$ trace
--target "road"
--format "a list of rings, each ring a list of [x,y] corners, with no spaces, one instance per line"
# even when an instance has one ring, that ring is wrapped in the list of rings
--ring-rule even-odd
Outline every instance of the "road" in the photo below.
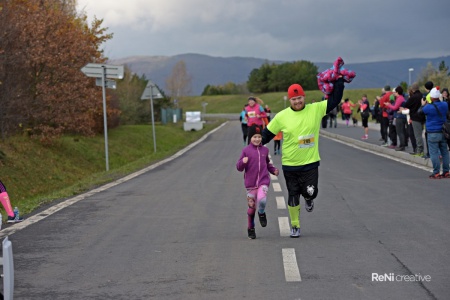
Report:
[[[447,299],[450,294],[450,228],[449,181],[428,179],[428,171],[383,157],[322,137],[320,141],[322,162],[319,171],[319,193],[313,213],[307,213],[302,206],[301,219],[302,236],[297,240],[285,236],[288,213],[284,206],[287,193],[282,173],[272,180],[267,208],[268,224],[267,228],[256,227],[257,240],[248,240],[246,230],[246,204],[242,173],[236,171],[235,164],[242,147],[240,128],[238,121],[230,121],[199,144],[178,157],[130,179],[93,192],[54,212],[43,211],[28,219],[29,223],[15,224],[5,230],[13,244],[15,271],[15,299],[362,299]],[[280,167],[280,156],[273,156],[274,165]],[[379,281],[385,273],[387,281]]]

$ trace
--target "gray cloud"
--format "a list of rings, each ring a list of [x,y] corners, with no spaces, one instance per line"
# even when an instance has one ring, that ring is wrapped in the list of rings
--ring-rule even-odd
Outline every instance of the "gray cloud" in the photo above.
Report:
[[[114,35],[113,39],[105,44],[105,54],[111,58],[119,58],[137,55],[173,55],[185,53],[195,53],[226,57],[238,56],[290,61],[303,59],[315,62],[333,61],[337,56],[342,56],[347,63],[379,61],[413,58],[425,58],[450,55],[450,41],[448,37],[450,1],[444,0],[416,1],[399,0],[392,1],[343,0],[339,1],[321,0],[281,0],[277,1],[235,0],[226,1],[214,0],[129,0],[125,3],[121,1],[97,0],[78,0],[80,8],[85,8],[87,15],[104,19],[104,23]]]

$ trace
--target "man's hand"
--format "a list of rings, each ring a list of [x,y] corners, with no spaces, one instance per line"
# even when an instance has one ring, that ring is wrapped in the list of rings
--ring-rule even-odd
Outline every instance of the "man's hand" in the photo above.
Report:
[[[280,170],[276,169],[273,174],[276,176],[280,175],[279,174],[279,171]]]

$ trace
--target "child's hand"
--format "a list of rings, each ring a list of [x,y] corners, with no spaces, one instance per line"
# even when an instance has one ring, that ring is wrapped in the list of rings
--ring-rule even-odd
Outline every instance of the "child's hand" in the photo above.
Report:
[[[279,171],[277,168],[274,172],[274,175],[277,176],[279,175]]]
[[[245,165],[248,161],[248,157],[243,157],[242,162],[243,160],[243,162]]]

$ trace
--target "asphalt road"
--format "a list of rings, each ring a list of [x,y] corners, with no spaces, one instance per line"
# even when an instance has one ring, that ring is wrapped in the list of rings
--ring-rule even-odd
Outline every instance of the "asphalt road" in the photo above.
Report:
[[[362,299],[448,299],[450,276],[450,209],[448,193],[450,180],[428,180],[428,171],[321,137],[320,142],[322,163],[319,172],[319,193],[313,213],[307,213],[302,206],[301,219],[302,236],[298,239],[286,238],[283,226],[287,220],[288,212],[280,202],[287,194],[282,173],[272,180],[267,208],[268,224],[267,228],[256,227],[257,240],[248,240],[246,230],[246,204],[242,173],[236,172],[235,165],[242,147],[240,128],[238,121],[231,121],[189,151],[134,178],[93,192],[54,212],[44,211],[35,216],[43,220],[13,225],[0,233],[8,233],[13,245],[15,269],[15,299]],[[387,274],[386,281],[377,281],[374,276]],[[272,156],[275,165],[280,167],[280,156]],[[411,282],[412,277],[422,279]]]

